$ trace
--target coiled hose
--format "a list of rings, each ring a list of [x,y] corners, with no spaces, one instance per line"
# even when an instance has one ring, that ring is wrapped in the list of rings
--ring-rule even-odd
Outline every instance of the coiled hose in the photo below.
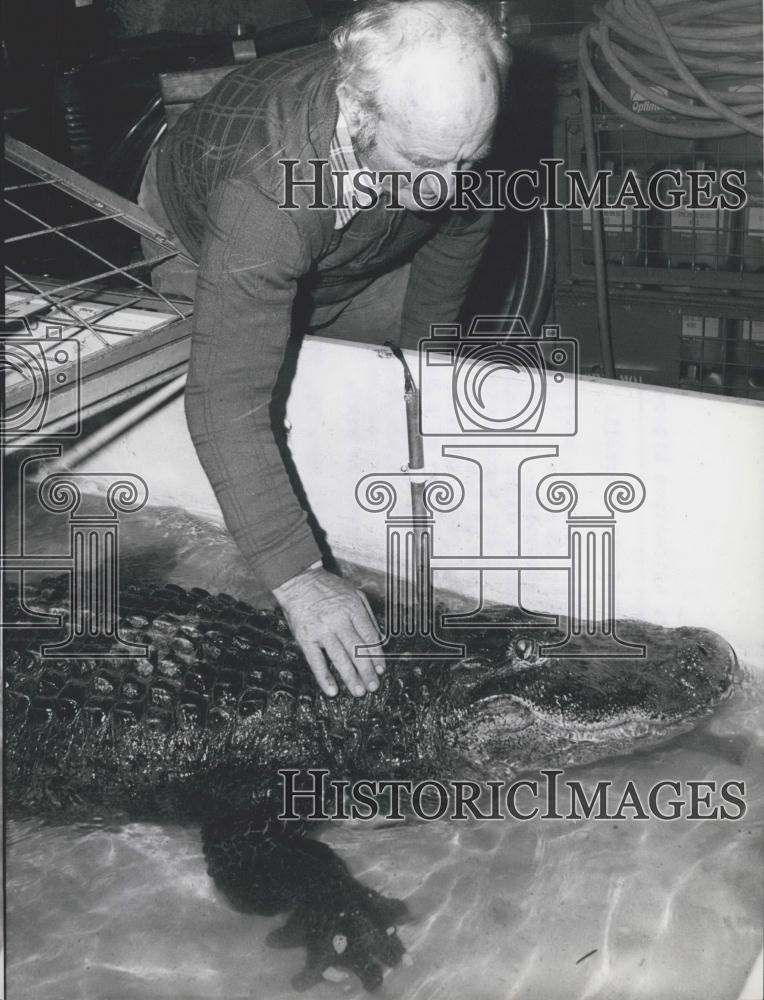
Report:
[[[605,6],[595,5],[593,10],[599,22],[586,27],[579,36],[579,63],[585,77],[603,102],[625,120],[657,134],[686,138],[720,138],[746,132],[762,137],[761,81],[762,77],[761,0],[716,0],[707,3],[690,0],[610,0]],[[620,102],[599,78],[590,55],[590,43],[600,48],[603,60],[622,81],[664,109],[693,120],[686,122],[660,122],[635,113]],[[730,78],[724,90],[713,90],[700,80],[717,75]],[[697,98],[697,104],[688,104],[687,97]],[[666,88],[668,95],[663,95],[656,87]]]
[[[578,62],[585,151],[590,183],[594,181],[597,165],[596,143],[589,86],[605,105],[625,121],[647,131],[671,137],[695,139],[721,138],[747,133],[762,137],[762,0],[611,0],[604,6],[595,4],[593,11],[598,20],[579,34]],[[615,376],[609,312],[602,214],[594,213],[592,229],[597,307],[603,373],[610,379]],[[599,49],[602,60],[622,82],[681,120],[665,121],[636,113],[623,104],[599,77],[592,58],[591,48]],[[725,89],[715,89],[707,84],[722,75],[725,79]]]

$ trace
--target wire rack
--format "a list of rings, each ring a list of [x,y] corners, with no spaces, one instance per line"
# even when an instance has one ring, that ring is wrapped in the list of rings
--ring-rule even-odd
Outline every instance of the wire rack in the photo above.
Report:
[[[730,317],[725,315],[705,315],[699,313],[682,316],[679,350],[680,358],[680,384],[683,388],[696,389],[706,392],[764,400],[764,319]]]
[[[760,304],[742,297],[722,296],[714,292],[698,293],[675,289],[637,289],[628,285],[611,288],[610,303],[617,377],[624,380],[686,389],[710,394],[764,401],[764,317]],[[555,320],[561,323],[565,335],[578,339],[581,355],[581,371],[585,374],[601,374],[595,297],[592,287],[580,283],[557,289],[555,305]]]
[[[179,258],[186,267],[194,265],[141,208],[18,141],[7,138],[5,152],[4,232],[5,236],[5,304],[2,341],[6,396],[2,427],[4,441],[19,444],[42,433],[60,435],[75,434],[82,417],[176,376],[187,362],[191,302],[166,297],[151,286],[151,267]]]
[[[617,192],[627,175],[634,177],[644,194],[650,177],[663,169],[678,170],[683,178],[679,190],[688,184],[688,170],[712,171],[717,175],[737,169],[745,173],[746,206],[737,210],[715,208],[694,210],[682,207],[671,210],[627,208],[604,211],[605,253],[613,281],[645,285],[690,285],[694,288],[724,289],[744,293],[761,293],[764,273],[764,185],[761,144],[752,136],[719,140],[693,140],[658,136],[625,124],[614,116],[599,116],[595,119],[598,154],[597,169],[611,172],[610,191]],[[594,280],[594,260],[590,213],[585,209],[565,210],[561,235],[563,275],[573,279]],[[567,169],[586,170],[581,119],[571,117],[563,123],[562,145]],[[723,195],[716,182],[712,182],[707,193]]]

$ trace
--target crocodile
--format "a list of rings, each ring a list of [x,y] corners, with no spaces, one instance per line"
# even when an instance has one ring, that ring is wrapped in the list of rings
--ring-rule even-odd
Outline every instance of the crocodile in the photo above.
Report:
[[[549,647],[563,640],[566,626],[530,624],[515,608],[492,609],[491,627],[478,622],[452,633],[465,647],[465,655],[451,660],[418,658],[417,639],[401,638],[376,693],[357,699],[344,692],[332,700],[322,696],[282,614],[197,588],[134,584],[120,595],[120,638],[145,646],[146,656],[108,659],[102,644],[73,659],[40,654],[40,645],[55,643],[55,630],[34,627],[7,629],[4,638],[6,800],[11,815],[45,815],[65,821],[108,817],[199,823],[208,872],[229,903],[243,913],[287,914],[286,923],[268,937],[273,946],[306,948],[306,965],[293,981],[300,990],[315,984],[335,966],[353,971],[369,991],[381,985],[383,970],[405,958],[396,926],[408,916],[405,905],[359,883],[330,846],[310,836],[313,822],[308,814],[285,818],[282,772],[326,771],[334,780],[375,779],[425,776],[507,778],[540,766],[579,764],[652,743],[694,725],[732,690],[736,656],[724,639],[703,628],[666,629],[631,620],[619,624],[622,640],[647,646],[645,658],[559,657]],[[45,578],[22,593],[7,587],[5,622],[58,612],[66,626],[68,579]]]

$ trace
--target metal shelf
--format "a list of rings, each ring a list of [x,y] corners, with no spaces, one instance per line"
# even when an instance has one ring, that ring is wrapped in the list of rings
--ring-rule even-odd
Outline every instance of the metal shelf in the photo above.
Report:
[[[82,419],[171,379],[184,371],[189,357],[191,302],[168,298],[151,287],[150,266],[178,257],[190,260],[141,208],[16,140],[7,139],[5,155],[5,281],[6,303],[2,336],[5,382],[5,403],[1,428],[5,450],[17,448],[38,437],[77,437]]]

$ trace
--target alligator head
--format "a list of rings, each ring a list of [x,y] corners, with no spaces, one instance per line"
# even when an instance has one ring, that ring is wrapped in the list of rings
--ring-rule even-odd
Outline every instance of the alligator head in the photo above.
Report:
[[[737,660],[731,646],[717,634],[702,628],[665,629],[637,621],[623,621],[619,628],[621,639],[646,646],[644,658],[619,658],[591,655],[563,659],[547,648],[562,640],[564,632],[545,628],[515,627],[492,641],[493,649],[461,661],[451,668],[458,723],[454,726],[454,746],[472,768],[492,776],[511,775],[521,768],[553,763],[574,764],[624,751],[638,740],[652,741],[686,728],[730,693]],[[495,647],[503,643],[503,654]]]

